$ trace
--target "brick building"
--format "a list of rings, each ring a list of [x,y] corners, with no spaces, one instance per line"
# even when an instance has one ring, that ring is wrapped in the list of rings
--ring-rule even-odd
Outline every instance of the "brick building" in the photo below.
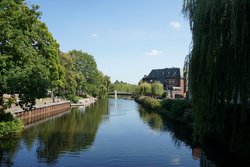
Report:
[[[167,92],[169,93],[171,97],[175,97],[175,94],[179,94],[184,96],[185,98],[188,87],[187,86],[187,81],[184,76],[184,72],[182,68],[166,68],[164,69],[153,69],[149,74],[149,75],[141,79],[145,82],[151,83],[151,84],[157,81],[160,81],[162,85],[163,84],[165,92]]]

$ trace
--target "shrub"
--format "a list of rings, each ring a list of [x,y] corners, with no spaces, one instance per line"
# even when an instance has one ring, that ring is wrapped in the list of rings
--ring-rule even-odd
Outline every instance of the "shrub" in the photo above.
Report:
[[[13,115],[9,112],[5,113],[6,112],[1,112],[0,115],[0,122],[6,122],[14,120],[14,119]]]
[[[71,101],[71,103],[77,103],[78,100],[76,96],[74,95],[76,94],[65,94],[67,93],[63,94],[62,95],[63,98]]]
[[[0,138],[3,138],[9,135],[15,135],[19,133],[22,128],[24,124],[21,120],[15,118],[14,117],[12,121],[4,122],[5,121],[1,122],[0,123]]]
[[[154,110],[159,108],[160,107],[160,103],[159,101],[154,99],[154,98],[146,96],[142,96],[136,95],[138,96],[134,96],[136,97],[134,98],[137,103],[138,101],[138,103],[143,105],[147,108],[154,109]]]
[[[165,109],[167,114],[170,119],[177,122],[186,123],[193,123],[193,119],[191,111],[191,102],[188,100],[178,100],[180,99],[175,100],[171,99],[166,99],[168,100],[162,101],[161,106],[164,110]]]
[[[87,95],[83,94],[85,95],[79,95],[79,97],[86,98],[87,98]]]

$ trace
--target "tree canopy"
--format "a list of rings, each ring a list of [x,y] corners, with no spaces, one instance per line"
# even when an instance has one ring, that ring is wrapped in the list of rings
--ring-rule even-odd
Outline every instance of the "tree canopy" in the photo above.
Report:
[[[82,80],[80,81],[86,83],[85,86],[85,90],[88,94],[93,95],[97,95],[99,90],[100,83],[98,80],[99,75],[96,62],[93,55],[89,54],[85,52],[82,52],[82,50],[72,50],[68,52],[71,55],[74,60],[73,64],[74,66],[74,72],[75,70],[78,74],[83,75],[86,80],[86,82]]]
[[[114,92],[115,90],[119,92],[129,92],[127,91],[131,92],[135,92],[135,90],[137,87],[137,85],[131,84],[125,82],[125,84],[122,80],[120,83],[117,79],[115,82],[110,84],[109,90],[110,92]]]
[[[59,63],[58,52],[59,44],[53,38],[46,25],[38,20],[42,13],[35,11],[40,7],[37,5],[27,6],[27,3],[23,2],[20,0],[1,0],[0,5],[0,49],[0,106],[3,107],[3,94],[6,93],[14,95],[14,93],[19,94],[20,101],[19,105],[22,107],[32,107],[35,103],[35,99],[44,96],[47,91],[47,88],[61,86],[63,82],[64,68]]]
[[[140,84],[137,89],[137,94],[144,95],[150,93],[151,93],[151,84],[150,84],[146,82],[145,82],[141,84]]]
[[[73,63],[74,61],[72,57],[69,53],[59,52],[59,55],[60,63],[65,69],[65,74],[64,87],[69,93],[76,94],[77,90],[77,87],[79,87],[76,78],[76,74],[74,70],[74,66]]]
[[[240,123],[240,119],[242,124],[246,119],[246,105],[248,100],[250,81],[250,77],[249,73],[250,69],[250,40],[249,36],[250,32],[250,4],[249,0],[235,0],[231,1],[225,0],[185,0],[183,6],[183,13],[189,20],[192,33],[191,52],[187,57],[186,61],[189,66],[188,69],[189,89],[191,93],[193,110],[195,114],[194,131],[195,136],[199,135],[202,142],[205,132],[215,126],[216,131],[223,135],[226,126],[233,126],[228,129],[230,129],[232,136],[232,143],[237,135],[237,127]]]
[[[153,96],[161,96],[164,92],[163,84],[159,83],[161,82],[159,81],[156,82],[151,85],[151,92]]]

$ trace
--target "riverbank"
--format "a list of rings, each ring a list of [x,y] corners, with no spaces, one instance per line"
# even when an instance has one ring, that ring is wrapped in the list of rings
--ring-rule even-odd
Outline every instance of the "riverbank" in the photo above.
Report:
[[[193,135],[195,133],[193,129],[195,116],[192,112],[191,100],[169,99],[164,99],[160,101],[151,97],[141,96],[135,96],[134,98],[136,102],[149,109],[153,109],[152,104],[159,103],[159,106],[154,109],[154,111],[159,113],[163,116],[170,121],[183,125],[193,131]],[[250,145],[248,141],[250,140],[250,121],[247,121],[239,127],[235,132],[239,134],[236,139],[235,143],[232,144],[230,141],[232,136],[230,134],[232,127],[233,123],[227,120],[231,119],[227,119],[225,125],[224,131],[220,133],[215,124],[211,124],[205,134],[203,142],[208,141],[213,141],[218,144],[228,148],[230,151],[240,157],[250,157]],[[229,109],[227,117],[231,117],[233,109]],[[246,118],[250,118],[250,114],[248,114]]]
[[[18,135],[21,131],[23,126],[26,125],[30,124],[43,119],[56,115],[64,112],[70,110],[71,107],[82,106],[88,106],[95,102],[97,99],[93,97],[88,97],[90,98],[86,98],[79,100],[78,99],[78,103],[71,103],[71,101],[63,100],[62,98],[58,99],[50,99],[42,100],[36,103],[36,104],[33,108],[33,110],[23,110],[20,106],[16,106],[14,103],[10,108],[7,109],[6,113],[2,113],[0,116],[1,116],[0,127],[0,139],[3,138],[10,138],[10,137]]]
[[[176,122],[188,125],[191,129],[194,120],[192,116],[191,106],[191,102],[189,100],[171,99],[155,99],[151,97],[146,96],[142,96],[136,95],[134,98],[136,102],[147,108],[152,109],[163,114],[169,119],[170,119],[174,122]]]

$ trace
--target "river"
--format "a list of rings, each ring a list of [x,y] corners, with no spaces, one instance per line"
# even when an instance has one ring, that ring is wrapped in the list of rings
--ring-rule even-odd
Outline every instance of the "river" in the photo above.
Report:
[[[78,108],[74,108],[64,113],[33,124],[25,127],[20,137],[5,141],[0,141],[0,166],[103,166],[113,166],[117,167],[128,166],[162,166],[191,167],[240,166],[250,161],[236,157],[224,149],[221,145],[213,143],[206,143],[201,146],[196,144],[192,144],[192,132],[181,125],[174,125],[155,112],[146,110],[138,104],[132,100],[114,99],[110,99],[106,100],[100,100],[88,107]]]

